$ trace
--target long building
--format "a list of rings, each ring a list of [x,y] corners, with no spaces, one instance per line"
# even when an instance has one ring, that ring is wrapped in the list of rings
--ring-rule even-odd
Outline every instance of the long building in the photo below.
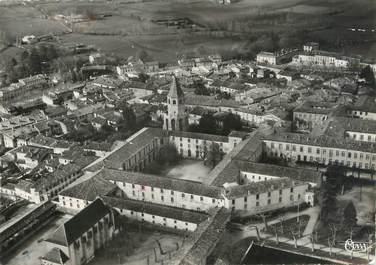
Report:
[[[324,135],[317,137],[306,135],[290,133],[284,133],[277,135],[271,135],[263,138],[263,150],[265,154],[271,157],[283,157],[289,160],[295,161],[308,162],[327,165],[332,164],[337,164],[360,169],[375,169],[376,161],[376,143],[362,142],[351,139],[346,139]]]

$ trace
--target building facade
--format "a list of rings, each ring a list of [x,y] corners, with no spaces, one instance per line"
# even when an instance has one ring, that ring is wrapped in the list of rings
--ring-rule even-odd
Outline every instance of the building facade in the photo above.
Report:
[[[314,137],[306,135],[288,133],[284,133],[279,135],[273,135],[263,138],[263,151],[265,155],[272,157],[281,157],[293,161],[307,162],[326,165],[333,164],[343,165],[350,168],[367,169],[376,169],[376,144],[374,143],[353,141],[349,139],[342,139],[326,136]]]

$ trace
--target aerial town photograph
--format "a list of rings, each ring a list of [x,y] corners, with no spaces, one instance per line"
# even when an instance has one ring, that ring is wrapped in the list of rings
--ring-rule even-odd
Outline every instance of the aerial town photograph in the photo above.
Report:
[[[274,264],[376,264],[376,0],[0,0],[0,265],[243,265]]]

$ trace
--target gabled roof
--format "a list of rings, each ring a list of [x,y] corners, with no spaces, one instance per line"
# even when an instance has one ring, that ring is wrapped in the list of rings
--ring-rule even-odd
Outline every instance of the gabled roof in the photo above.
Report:
[[[97,199],[94,201],[58,228],[53,234],[47,241],[60,245],[65,246],[69,246],[83,234],[95,225],[101,219],[105,216],[110,213],[110,209],[106,206],[101,199]]]
[[[98,175],[109,181],[113,181],[129,183],[145,186],[159,188],[166,190],[171,190],[180,192],[185,193],[198,195],[221,199],[222,197],[221,192],[221,188],[202,184],[201,183],[189,180],[169,178],[156,175],[144,174],[145,173],[116,170],[105,168],[98,173]]]
[[[133,200],[125,198],[121,198],[106,196],[102,197],[106,204],[114,208],[131,210],[132,211],[144,213],[178,220],[182,221],[194,223],[198,224],[206,220],[209,216],[205,213],[189,210],[182,208],[168,206],[152,203],[144,201]]]
[[[98,196],[107,195],[113,191],[117,188],[117,186],[99,176],[95,176],[87,180],[76,185],[61,192],[59,195],[71,197],[80,199],[88,201],[93,201]]]
[[[173,98],[177,98],[184,97],[184,94],[181,88],[180,84],[175,76],[173,76],[172,79],[172,81],[168,95],[168,97]]]
[[[58,264],[64,265],[69,259],[65,254],[63,251],[58,248],[54,248],[47,252],[45,256],[42,257],[43,260],[45,260]]]

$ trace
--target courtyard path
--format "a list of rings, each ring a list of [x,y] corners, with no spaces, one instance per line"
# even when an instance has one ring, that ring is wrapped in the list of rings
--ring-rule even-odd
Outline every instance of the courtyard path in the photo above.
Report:
[[[376,257],[370,253],[369,257],[366,253],[358,253],[356,252],[352,253],[345,250],[343,246],[332,247],[332,250],[327,246],[320,244],[315,243],[312,247],[311,239],[311,235],[314,230],[319,214],[319,207],[312,207],[300,212],[299,215],[309,215],[310,217],[307,225],[301,238],[297,239],[297,247],[296,252],[299,252],[299,247],[304,247],[309,249],[314,248],[315,252],[317,250],[323,251],[328,253],[332,252],[332,258],[335,259],[337,255],[341,255],[346,257],[350,260],[352,256],[355,258],[360,258],[366,263]],[[246,225],[244,226],[244,230],[233,238],[234,242],[243,239],[250,237],[257,237],[256,227],[257,227],[261,240],[266,239],[273,242],[278,243],[275,235],[260,231],[265,227],[263,223],[256,223],[258,224]],[[278,242],[287,244],[295,247],[295,243],[293,239],[278,236]],[[283,216],[285,220],[293,218],[298,216],[298,213],[288,213]],[[280,222],[279,217],[268,222],[268,225],[271,225]]]

